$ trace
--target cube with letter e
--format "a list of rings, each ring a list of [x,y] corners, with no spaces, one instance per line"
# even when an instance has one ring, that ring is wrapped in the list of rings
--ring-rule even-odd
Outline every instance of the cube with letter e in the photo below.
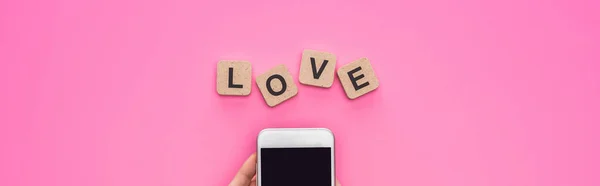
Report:
[[[355,61],[345,65],[339,68],[337,72],[341,83],[343,87],[345,92],[349,99],[354,99],[361,96],[366,94],[374,90],[379,86],[379,82],[369,61],[367,58],[362,58]]]

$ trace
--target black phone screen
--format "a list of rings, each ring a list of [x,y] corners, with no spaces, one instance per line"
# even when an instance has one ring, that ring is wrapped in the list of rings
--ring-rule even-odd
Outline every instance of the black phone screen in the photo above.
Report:
[[[332,170],[331,153],[331,148],[327,147],[312,147],[308,148],[260,148],[261,156],[261,171],[260,173],[262,186],[331,186],[332,181],[331,168]]]

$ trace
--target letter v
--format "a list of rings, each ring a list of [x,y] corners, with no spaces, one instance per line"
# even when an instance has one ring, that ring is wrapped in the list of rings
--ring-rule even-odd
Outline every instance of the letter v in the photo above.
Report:
[[[315,58],[311,57],[310,59],[311,61],[311,65],[314,79],[319,79],[326,66],[328,62],[328,60],[324,60],[323,64],[321,66],[317,72]]]

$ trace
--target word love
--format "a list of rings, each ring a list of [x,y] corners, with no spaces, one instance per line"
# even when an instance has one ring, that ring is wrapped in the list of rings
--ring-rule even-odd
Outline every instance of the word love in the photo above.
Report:
[[[332,86],[334,79],[336,60],[336,56],[330,53],[311,50],[304,50],[302,56],[300,67],[299,78],[300,83],[306,85],[328,88]],[[379,85],[378,80],[370,63],[367,58],[362,58],[341,67],[337,70],[338,77],[348,98],[354,99],[375,90]],[[268,106],[273,107],[293,97],[298,93],[298,89],[287,67],[283,65],[279,65],[256,77],[256,82]],[[221,95],[246,96],[250,94],[252,85],[251,80],[252,72],[250,63],[246,61],[219,61],[217,65],[217,92]]]

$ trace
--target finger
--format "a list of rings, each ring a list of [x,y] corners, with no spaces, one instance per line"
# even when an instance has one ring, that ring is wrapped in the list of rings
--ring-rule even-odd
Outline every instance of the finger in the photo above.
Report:
[[[250,185],[250,183],[256,172],[256,166],[255,168],[256,159],[256,155],[254,152],[244,163],[234,178],[229,185],[230,186],[246,186]]]
[[[257,179],[256,174],[252,179],[250,185],[251,186],[256,186],[257,184]]]
[[[338,179],[336,177],[336,186],[341,186],[341,185]]]

